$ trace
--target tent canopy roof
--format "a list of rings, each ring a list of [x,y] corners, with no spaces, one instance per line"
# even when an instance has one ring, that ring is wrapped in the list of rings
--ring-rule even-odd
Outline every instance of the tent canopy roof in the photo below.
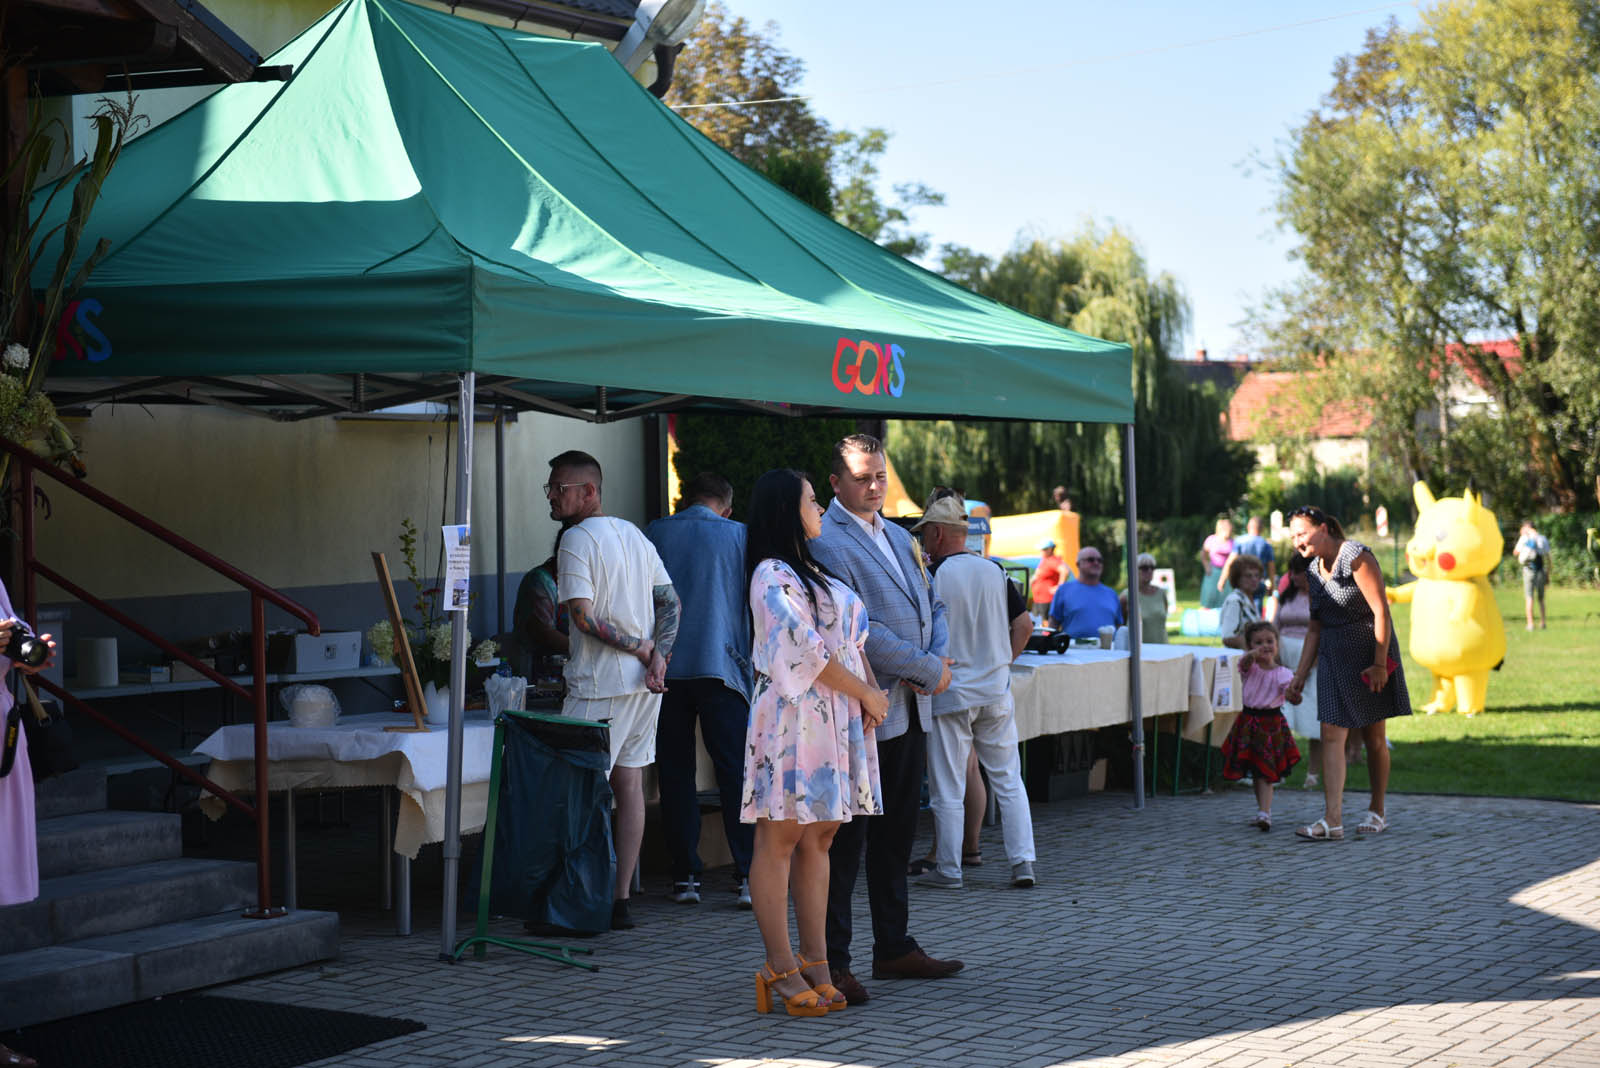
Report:
[[[1130,422],[1133,413],[1129,349],[1073,333],[972,294],[835,224],[730,157],[633,82],[604,48],[484,25],[396,0],[346,0],[269,60],[295,67],[289,82],[230,85],[130,144],[107,182],[81,250],[104,236],[112,248],[69,313],[74,325],[49,379],[58,404],[172,398],[268,407],[286,416],[366,409],[454,390],[450,375],[472,369],[486,400],[600,418],[668,407],[858,412],[883,417],[940,416]]]

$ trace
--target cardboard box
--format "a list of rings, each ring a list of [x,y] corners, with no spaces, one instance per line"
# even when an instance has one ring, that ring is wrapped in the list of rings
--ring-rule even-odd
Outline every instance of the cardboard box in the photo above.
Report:
[[[290,674],[352,670],[360,666],[362,635],[359,631],[347,632],[327,632],[318,636],[294,634],[287,669]]]

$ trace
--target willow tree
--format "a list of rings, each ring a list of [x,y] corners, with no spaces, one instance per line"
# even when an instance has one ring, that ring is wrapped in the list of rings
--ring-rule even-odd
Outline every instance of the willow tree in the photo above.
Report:
[[[1253,462],[1247,450],[1224,439],[1219,421],[1223,403],[1214,390],[1192,388],[1174,374],[1168,362],[1181,345],[1189,308],[1177,280],[1165,272],[1153,275],[1134,240],[1121,229],[1090,226],[1071,239],[1022,241],[996,261],[962,247],[947,246],[942,250],[945,275],[983,295],[1064,327],[1131,346],[1139,509],[1147,517],[1194,514],[1227,508],[1242,496]],[[1123,508],[1121,427],[1101,424],[999,421],[945,422],[891,422],[890,443],[896,465],[913,496],[936,483],[953,484],[1007,512],[1048,508],[1053,486],[1067,485],[1079,511],[1111,515]]]
[[[1375,418],[1374,435],[1410,473],[1452,487],[1465,482],[1502,489],[1502,504],[1581,505],[1600,479],[1600,201],[1595,145],[1600,143],[1600,11],[1591,0],[1448,0],[1426,10],[1413,31],[1390,24],[1369,34],[1362,51],[1337,63],[1328,95],[1292,136],[1279,163],[1281,222],[1297,236],[1306,277],[1269,312],[1270,335],[1285,352],[1317,352],[1330,395],[1361,399]],[[1486,392],[1493,405],[1457,425],[1451,403],[1469,388]],[[1501,338],[1516,342],[1511,359],[1483,344]]]

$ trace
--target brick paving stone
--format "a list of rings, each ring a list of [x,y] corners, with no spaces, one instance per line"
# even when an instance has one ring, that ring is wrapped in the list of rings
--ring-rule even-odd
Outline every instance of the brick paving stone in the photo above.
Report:
[[[1241,837],[1236,822],[1251,800],[1241,791],[1153,801],[1133,813],[1125,794],[1034,806],[1040,887],[1026,895],[1009,891],[1001,864],[985,865],[958,895],[912,886],[912,931],[933,954],[959,957],[968,963],[960,975],[935,983],[870,979],[870,919],[861,893],[853,952],[874,1000],[819,1021],[751,1011],[750,976],[761,958],[752,917],[713,897],[693,910],[665,902],[663,877],[650,878],[634,905],[641,927],[589,940],[598,974],[494,948],[452,966],[439,962],[437,848],[425,852],[414,868],[414,937],[392,935],[392,919],[373,908],[370,839],[339,832],[302,831],[302,872],[315,874],[329,900],[313,900],[308,873],[301,883],[307,907],[340,908],[344,933],[340,960],[214,989],[228,995],[420,1019],[429,1029],[325,1061],[350,1068],[406,1068],[419,1065],[639,1065],[642,1068],[1293,1066],[1293,1068],[1485,1068],[1539,1062],[1557,1068],[1600,1066],[1600,807],[1500,799],[1393,797],[1394,829],[1379,839],[1308,848],[1285,835]],[[1321,799],[1280,794],[1281,818],[1288,826],[1314,819]],[[985,828],[985,849],[1000,855],[999,828]],[[517,936],[516,920],[493,920],[490,930]],[[1396,751],[1397,781],[1403,782],[1403,749]]]

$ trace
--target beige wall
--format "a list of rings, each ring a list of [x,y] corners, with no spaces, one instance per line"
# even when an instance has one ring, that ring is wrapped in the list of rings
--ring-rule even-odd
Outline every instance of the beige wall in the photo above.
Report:
[[[441,503],[453,520],[455,435],[453,424],[320,419],[288,424],[215,409],[107,406],[71,426],[82,438],[90,483],[276,588],[371,582],[371,550],[385,550],[397,577],[403,577],[398,534],[403,517],[411,517],[427,541],[421,564],[427,569],[439,548]],[[608,513],[644,522],[643,422],[635,420],[602,426],[547,415],[524,415],[506,428],[507,573],[514,576],[547,557],[557,529],[537,488],[547,479],[549,457],[571,447],[592,452],[605,467],[605,503]],[[39,521],[39,558],[102,597],[121,598],[230,591],[237,587],[79,497],[46,484],[54,516]],[[474,575],[491,576],[495,567],[493,425],[480,425],[474,438]],[[446,440],[450,451],[450,489],[445,486]],[[57,600],[56,591],[41,587],[42,600]]]

